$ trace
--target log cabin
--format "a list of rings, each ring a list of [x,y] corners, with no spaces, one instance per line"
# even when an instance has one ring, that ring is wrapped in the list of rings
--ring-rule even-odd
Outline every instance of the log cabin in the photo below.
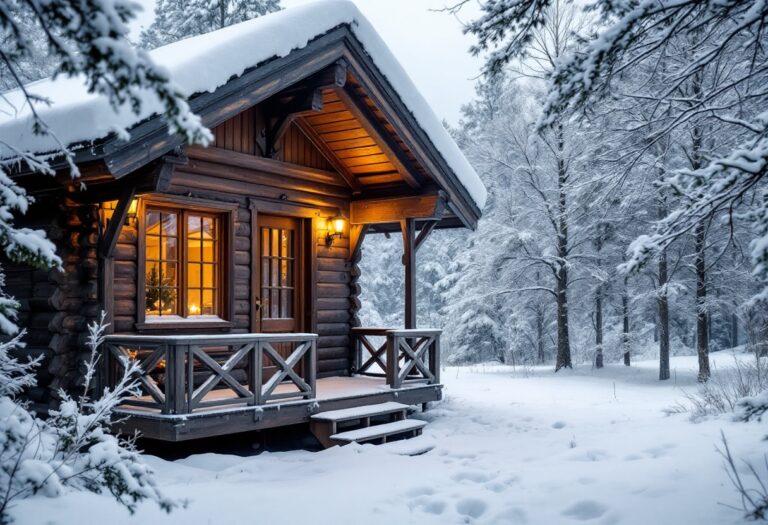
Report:
[[[416,327],[416,254],[434,228],[475,228],[486,196],[481,181],[378,35],[351,2],[330,1],[290,9],[154,50],[152,56],[188,96],[191,108],[214,135],[208,147],[187,144],[169,132],[149,100],[140,114],[113,111],[74,79],[45,80],[33,86],[54,103],[40,112],[43,119],[74,154],[81,176],[74,180],[64,163],[55,178],[18,170],[14,177],[37,200],[21,223],[46,231],[59,250],[64,270],[40,271],[5,261],[7,291],[21,302],[19,324],[28,328],[26,354],[44,357],[37,386],[27,393],[40,413],[56,405],[59,389],[71,389],[82,381],[87,326],[105,310],[111,326],[102,350],[99,388],[109,387],[131,359],[141,364],[141,395],[124,400],[117,429],[168,442],[307,423],[323,445],[379,441],[418,434],[425,423],[407,419],[407,409],[441,399],[439,330]],[[404,327],[362,327],[358,318],[361,247],[367,235],[383,232],[402,233],[405,280]],[[30,152],[52,151],[46,137],[32,137],[24,113],[0,121],[0,140],[27,138]],[[118,127],[129,129],[129,139],[112,131]]]

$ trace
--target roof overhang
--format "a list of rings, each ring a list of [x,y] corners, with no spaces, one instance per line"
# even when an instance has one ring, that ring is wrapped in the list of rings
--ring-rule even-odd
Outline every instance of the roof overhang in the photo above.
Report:
[[[189,99],[190,109],[200,116],[203,124],[212,128],[311,76],[317,74],[342,59],[348,64],[350,73],[421,166],[445,194],[448,218],[452,218],[444,224],[455,226],[457,219],[463,226],[475,229],[482,212],[458,176],[451,168],[387,79],[377,67],[347,24],[341,25],[310,41],[306,46],[294,50],[285,56],[271,59],[257,65],[214,91],[192,95]],[[126,141],[113,135],[76,151],[75,159],[78,164],[102,161],[111,176],[120,179],[144,167],[184,145],[182,137],[169,134],[165,120],[158,114],[130,128],[130,139]]]

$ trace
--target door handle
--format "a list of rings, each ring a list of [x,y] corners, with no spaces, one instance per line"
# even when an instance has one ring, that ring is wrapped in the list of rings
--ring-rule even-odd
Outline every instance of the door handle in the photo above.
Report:
[[[255,304],[255,311],[260,311],[262,306],[261,300],[258,298],[256,298],[254,302]]]

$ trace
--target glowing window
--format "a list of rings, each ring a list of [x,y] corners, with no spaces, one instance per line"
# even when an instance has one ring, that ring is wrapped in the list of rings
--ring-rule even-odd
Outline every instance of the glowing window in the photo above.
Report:
[[[221,218],[216,215],[184,210],[155,209],[148,206],[144,215],[145,315],[154,317],[175,316],[189,318],[221,315],[221,277],[220,273],[221,233]]]

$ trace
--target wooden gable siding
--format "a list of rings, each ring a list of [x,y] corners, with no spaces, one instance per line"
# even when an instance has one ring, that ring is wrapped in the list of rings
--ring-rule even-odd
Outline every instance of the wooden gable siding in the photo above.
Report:
[[[278,151],[278,157],[281,161],[321,170],[330,171],[334,170],[332,165],[295,124],[291,124],[281,140]]]
[[[257,137],[257,127],[256,120],[257,116],[255,108],[249,108],[216,127],[212,130],[214,137],[213,146],[224,149],[253,155],[257,153],[256,139]]]
[[[262,153],[257,143],[258,135],[263,128],[263,124],[258,106],[252,107],[236,115],[213,129],[214,140],[212,146],[221,149],[252,155],[261,155]],[[284,162],[327,171],[333,171],[333,166],[311,142],[297,126],[292,123],[281,139],[277,147],[277,158]]]

